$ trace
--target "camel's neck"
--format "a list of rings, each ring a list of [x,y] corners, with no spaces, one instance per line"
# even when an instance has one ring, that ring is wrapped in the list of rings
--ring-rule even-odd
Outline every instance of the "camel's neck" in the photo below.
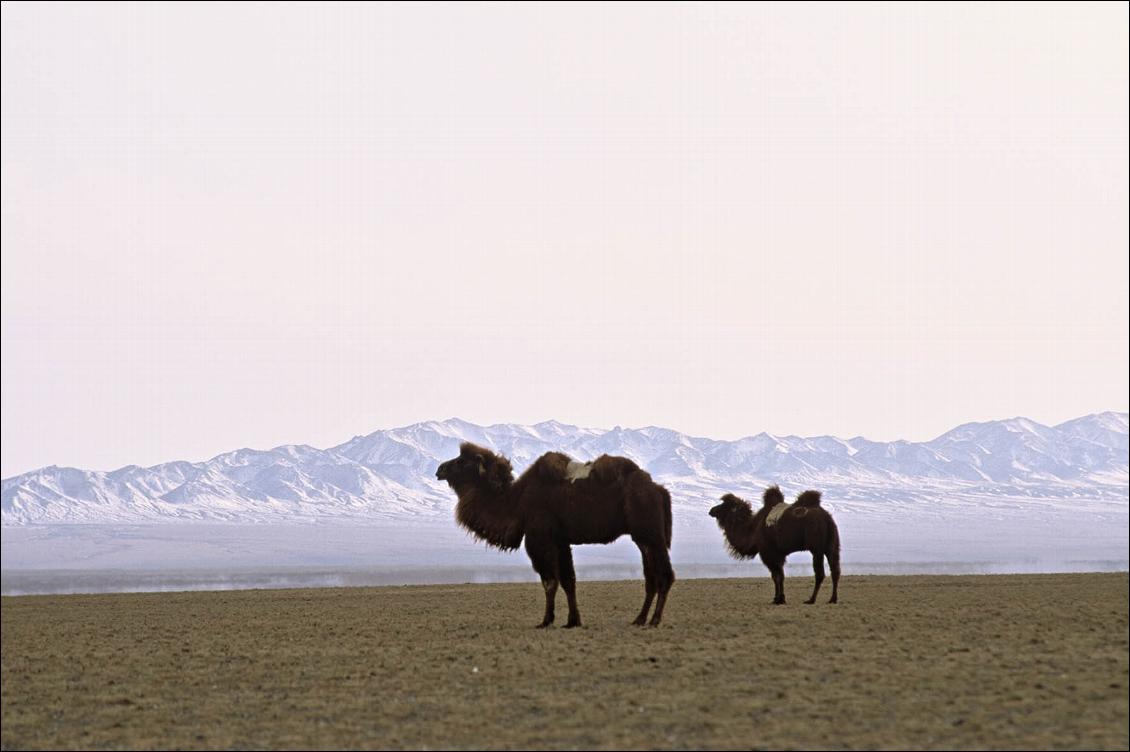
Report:
[[[503,550],[514,550],[520,545],[523,535],[522,525],[513,492],[513,483],[500,491],[492,489],[487,486],[475,484],[455,489],[459,499],[456,509],[456,521],[476,537],[490,545]]]
[[[730,552],[735,556],[741,558],[754,558],[758,553],[755,536],[756,527],[755,522],[755,517],[742,515],[729,518],[721,524]]]

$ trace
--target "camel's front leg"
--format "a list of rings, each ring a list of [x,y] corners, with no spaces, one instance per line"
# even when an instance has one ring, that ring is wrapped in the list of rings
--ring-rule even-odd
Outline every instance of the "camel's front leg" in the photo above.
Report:
[[[559,552],[559,573],[561,584],[566,594],[568,605],[568,618],[565,628],[572,628],[581,626],[581,620],[577,604],[575,588],[576,580],[574,565],[570,547],[566,544]]]
[[[773,601],[773,605],[781,605],[786,603],[785,598],[783,584],[784,579],[783,568],[783,563],[780,563],[770,566],[770,570],[775,589],[775,593]]]
[[[542,583],[545,593],[546,600],[544,618],[537,628],[545,628],[549,626],[554,622],[555,616],[555,597],[558,587],[558,580],[554,579],[546,579],[542,578]]]
[[[555,598],[559,583],[558,561],[558,553],[555,546],[548,542],[533,536],[526,536],[526,549],[535,570],[540,576],[545,594],[545,610],[543,619],[537,628],[546,628],[554,622]]]

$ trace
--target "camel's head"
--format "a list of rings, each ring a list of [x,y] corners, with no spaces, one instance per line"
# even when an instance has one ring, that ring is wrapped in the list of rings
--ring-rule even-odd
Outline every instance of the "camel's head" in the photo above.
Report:
[[[439,465],[436,471],[436,479],[445,480],[454,488],[461,485],[483,484],[497,491],[502,491],[513,482],[513,473],[510,461],[501,455],[497,455],[487,449],[465,441],[460,447],[460,455]]]
[[[727,522],[742,517],[748,517],[751,512],[751,508],[748,502],[732,494],[726,494],[721,499],[721,503],[711,508],[709,512],[710,516],[716,519],[719,525],[723,525]]]

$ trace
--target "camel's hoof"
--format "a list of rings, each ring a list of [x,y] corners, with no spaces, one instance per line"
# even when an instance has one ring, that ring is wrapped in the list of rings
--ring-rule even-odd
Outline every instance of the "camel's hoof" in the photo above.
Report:
[[[631,625],[641,627],[646,625],[646,620],[642,619],[637,619],[630,623]]]
[[[786,605],[786,601],[782,599],[783,600],[776,600],[772,601],[773,605]]]
[[[803,602],[806,604],[809,605],[815,604],[815,599],[809,599]]]
[[[579,620],[575,622],[569,622],[564,625],[564,629],[570,629],[579,627],[583,626]]]
[[[534,628],[538,629],[545,629],[551,626],[553,622],[544,622],[542,623],[541,623]]]
[[[839,601],[835,598],[831,598],[828,602],[828,604],[837,604],[838,602]]]

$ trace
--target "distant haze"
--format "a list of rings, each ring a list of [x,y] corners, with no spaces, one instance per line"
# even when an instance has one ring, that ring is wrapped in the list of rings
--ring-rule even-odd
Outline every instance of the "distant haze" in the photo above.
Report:
[[[663,426],[723,440],[760,433],[926,440],[966,421],[1026,416],[1047,424],[1128,406],[1129,14],[1125,3],[926,5],[4,5],[2,9],[2,477],[50,464],[98,468],[210,457],[229,448],[303,442],[324,447],[346,436],[451,415],[482,424],[556,419],[581,426]]]
[[[337,586],[359,584],[514,579],[498,567],[518,566],[531,578],[524,556],[507,555],[475,542],[452,519],[456,498],[448,484],[434,478],[437,465],[456,454],[461,441],[470,440],[506,455],[520,473],[544,452],[558,448],[581,460],[607,453],[632,458],[670,491],[673,517],[672,558],[680,577],[750,575],[734,566],[707,511],[724,492],[756,500],[770,483],[779,483],[789,499],[804,488],[819,488],[842,533],[847,572],[1019,572],[1127,570],[1128,414],[1106,413],[1077,418],[1053,427],[1022,419],[961,425],[929,443],[879,443],[861,439],[778,437],[764,434],[731,442],[691,437],[663,428],[596,430],[560,424],[477,426],[460,420],[432,421],[354,438],[327,449],[299,446],[226,452],[202,463],[173,462],[148,468],[132,466],[109,472],[50,466],[3,481],[0,593],[177,587]],[[577,546],[577,565],[588,577],[639,576],[639,550],[625,537],[611,546]],[[83,570],[80,578],[12,577],[16,570]],[[379,571],[347,573],[354,567],[377,567]],[[147,571],[153,575],[127,576],[122,570]],[[793,563],[807,568],[806,556]]]

